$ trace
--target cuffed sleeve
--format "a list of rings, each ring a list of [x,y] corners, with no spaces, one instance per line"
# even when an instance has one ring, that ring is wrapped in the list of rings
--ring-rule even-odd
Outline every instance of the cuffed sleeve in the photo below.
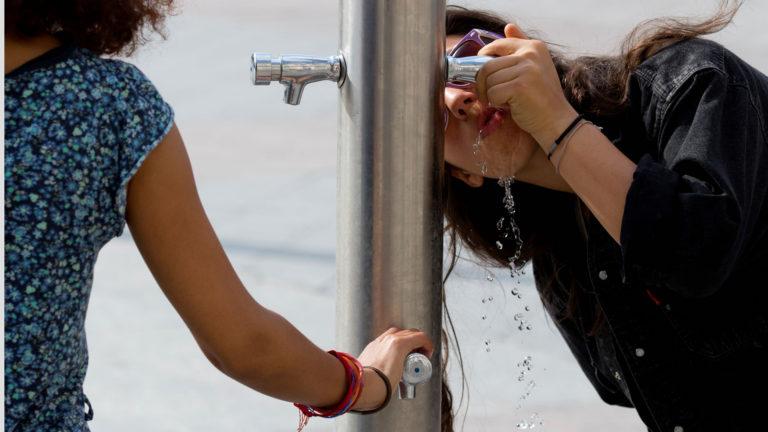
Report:
[[[748,87],[729,82],[728,76],[718,69],[710,68],[693,73],[673,95],[661,118],[658,135],[659,158],[647,153],[640,158],[626,199],[620,235],[624,269],[629,280],[645,282],[671,290],[684,297],[704,297],[717,291],[729,276],[743,251],[759,208],[765,188],[757,183],[761,170],[765,171],[764,156],[764,139],[757,112],[751,102]]]

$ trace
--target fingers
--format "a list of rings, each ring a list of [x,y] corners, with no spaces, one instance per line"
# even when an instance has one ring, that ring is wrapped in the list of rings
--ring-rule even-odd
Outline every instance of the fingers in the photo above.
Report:
[[[400,331],[391,335],[394,340],[393,342],[397,350],[406,355],[414,351],[422,351],[429,357],[431,357],[434,350],[434,346],[428,336],[423,332],[416,329],[409,329]]]
[[[380,342],[384,342],[388,340],[398,351],[406,355],[412,351],[422,351],[430,358],[434,350],[434,346],[428,336],[417,328],[401,329],[395,326],[392,326],[380,335],[376,340]]]
[[[487,62],[479,71],[476,80],[477,94],[482,103],[490,102],[487,94],[490,88],[505,81],[511,81],[528,71],[535,71],[536,63],[541,61],[543,53],[546,49],[543,42],[526,38],[514,24],[508,24],[505,28],[506,38],[497,40],[481,48],[477,55],[486,56],[494,56],[498,57]],[[520,65],[527,65],[523,68],[519,68]]]
[[[498,39],[484,46],[479,50],[477,55],[484,56],[503,56],[513,54],[518,51],[523,49],[529,45],[530,40],[526,39],[512,38],[507,38],[503,39]]]
[[[532,72],[535,65],[528,61],[523,61],[511,66],[497,70],[486,77],[485,83],[487,88],[490,89],[497,85],[507,82],[512,81],[527,72]]]
[[[378,336],[374,341],[382,341],[388,337],[402,331],[399,327],[393,326],[392,326]]]
[[[518,81],[506,81],[491,87],[487,92],[487,101],[492,106],[501,106],[510,103],[510,100],[518,94],[521,87]]]
[[[488,102],[486,94],[488,89],[494,84],[487,81],[490,76],[494,75],[498,72],[515,66],[525,60],[525,57],[514,55],[509,55],[504,57],[500,57],[489,61],[480,69],[476,78],[476,91],[479,99],[484,103]]]
[[[428,336],[424,333],[419,331],[403,337],[403,342],[405,345],[406,352],[421,351],[426,355],[431,358],[434,351],[434,347],[431,341]]]

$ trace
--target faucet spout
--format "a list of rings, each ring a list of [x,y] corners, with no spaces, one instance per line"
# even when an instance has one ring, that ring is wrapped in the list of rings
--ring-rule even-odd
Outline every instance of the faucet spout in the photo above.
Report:
[[[489,56],[480,56],[458,57],[446,56],[446,82],[459,81],[472,83],[476,82],[476,76],[480,69],[485,63],[494,58]]]
[[[337,83],[339,87],[343,84],[345,77],[345,69],[343,57],[340,55],[323,58],[297,55],[283,56],[273,59],[269,54],[253,53],[251,60],[251,80],[254,85],[268,85],[273,81],[278,81],[285,85],[284,102],[295,106],[300,103],[304,88],[308,84],[319,81],[332,81]]]

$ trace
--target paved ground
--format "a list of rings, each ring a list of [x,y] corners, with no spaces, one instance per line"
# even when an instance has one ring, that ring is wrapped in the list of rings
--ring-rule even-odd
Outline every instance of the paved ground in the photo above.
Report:
[[[335,157],[337,90],[329,83],[317,84],[307,89],[300,107],[283,105],[281,87],[251,88],[248,79],[248,62],[251,51],[327,55],[337,52],[337,1],[328,0],[285,0],[265,6],[260,2],[221,0],[216,2],[190,1],[183,4],[182,14],[170,20],[168,42],[149,46],[134,60],[150,77],[175,108],[180,129],[186,140],[205,207],[241,278],[258,301],[283,314],[321,347],[333,348],[335,213]],[[262,396],[226,378],[210,365],[147,271],[129,236],[125,235],[106,246],[99,257],[87,325],[92,360],[85,388],[95,407],[94,431],[293,431],[298,411],[290,404]],[[470,384],[470,398],[465,431],[507,431],[536,414],[537,431],[641,432],[645,429],[633,411],[604,405],[589,385],[551,323],[546,320],[528,273],[519,284],[522,300],[508,294],[516,284],[498,271],[494,282],[487,282],[484,270],[464,262],[448,285],[449,304],[454,314]],[[496,1],[471,2],[481,8],[505,10],[525,28],[541,30],[550,41],[569,44],[573,52],[609,52],[617,47],[621,36],[640,20],[661,15],[705,15],[717,2],[648,0],[644,2],[582,0]],[[762,71],[768,71],[768,41],[757,20],[768,15],[768,4],[748,1],[732,27],[715,36]],[[528,305],[532,331],[519,331],[513,317]],[[331,431],[332,422],[313,419],[308,431]],[[530,355],[533,369],[518,382],[521,368],[516,365]],[[529,396],[516,408],[531,382],[536,383]],[[453,387],[458,392],[458,373],[451,368]],[[491,352],[485,352],[485,339],[490,340]]]

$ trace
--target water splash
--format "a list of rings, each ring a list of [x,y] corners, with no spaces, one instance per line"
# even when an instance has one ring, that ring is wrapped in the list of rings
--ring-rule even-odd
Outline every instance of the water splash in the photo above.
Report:
[[[523,403],[531,394],[536,385],[535,381],[531,380],[530,380],[526,386],[526,388],[524,392],[518,399],[518,403],[516,407],[517,410],[521,409]]]
[[[505,190],[503,201],[503,205],[509,216],[509,223],[505,224],[507,218],[503,217],[497,222],[497,228],[500,232],[501,238],[506,239],[511,237],[515,239],[516,247],[514,254],[508,260],[510,267],[512,278],[523,273],[522,268],[518,269],[516,263],[520,258],[523,244],[520,234],[520,230],[515,220],[516,209],[511,187],[515,180],[514,176],[509,177],[503,177],[498,180],[498,184]],[[497,247],[502,243],[497,240]]]
[[[522,313],[518,313],[513,316],[514,321],[518,322],[518,330],[522,331],[525,330],[532,330],[532,327],[530,323],[525,320],[525,315]]]
[[[525,357],[522,361],[517,364],[517,366],[520,370],[517,380],[520,382],[524,381],[527,374],[532,371],[533,367],[532,361],[532,357],[530,355]]]
[[[473,155],[476,159],[480,156],[482,143],[483,139],[482,135],[479,132],[473,146]],[[487,165],[485,160],[476,161],[476,165],[480,168],[480,171],[483,176],[486,176],[487,172]]]
[[[540,419],[538,413],[534,413],[528,420],[524,420],[517,424],[516,428],[526,430],[537,428],[535,427],[539,426],[543,426],[543,420]]]

